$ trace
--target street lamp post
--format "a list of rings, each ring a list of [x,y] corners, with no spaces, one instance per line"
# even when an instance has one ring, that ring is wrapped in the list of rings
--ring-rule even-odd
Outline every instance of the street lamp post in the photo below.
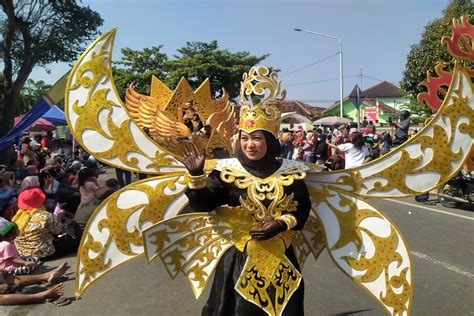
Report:
[[[343,117],[343,55],[342,44],[341,40],[337,37],[313,31],[297,28],[293,29],[296,31],[309,33],[311,34],[329,38],[335,39],[338,41],[339,45],[339,65],[340,97],[340,117]]]

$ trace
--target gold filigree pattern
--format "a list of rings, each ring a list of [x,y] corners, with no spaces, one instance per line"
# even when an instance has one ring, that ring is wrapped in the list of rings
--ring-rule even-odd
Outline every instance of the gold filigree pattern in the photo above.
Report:
[[[197,299],[201,295],[209,279],[212,275],[219,258],[231,245],[231,231],[220,218],[214,214],[202,213],[194,213],[179,216],[163,221],[156,225],[152,226],[143,232],[145,243],[145,252],[148,262],[150,262],[159,256],[169,274],[174,279],[180,272],[185,275]]]
[[[115,29],[100,36],[84,53],[70,72],[66,86],[65,101],[65,112],[69,127],[76,140],[90,153],[100,161],[124,169],[146,173],[157,173],[165,171],[177,171],[185,169],[169,155],[167,159],[153,160],[158,156],[163,155],[163,150],[151,142],[138,125],[131,120],[119,98],[113,83],[111,67],[111,54],[115,33]]]
[[[286,95],[286,91],[282,91],[280,99],[280,81],[277,80],[277,75],[274,71],[270,74],[268,69],[262,66],[257,67],[252,67],[249,72],[243,75],[243,82],[241,83],[240,96],[241,109],[240,110],[240,120],[239,125],[240,129],[248,133],[258,130],[265,130],[271,133],[277,137],[278,135],[282,103]],[[258,104],[251,106],[247,100],[247,96],[254,94],[263,98]]]
[[[295,233],[294,238],[292,244],[299,264],[302,269],[309,254],[313,254],[314,259],[317,260],[320,254],[326,246],[326,240],[322,223],[314,214],[310,214],[304,227],[301,231]]]
[[[80,295],[90,284],[119,264],[135,257],[143,253],[143,241],[141,230],[144,226],[156,223],[168,216],[174,216],[184,207],[187,200],[183,194],[186,187],[185,177],[180,175],[170,175],[145,180],[128,186],[116,192],[103,202],[92,215],[85,229],[77,259],[78,263],[76,285],[76,295]]]
[[[236,291],[246,299],[261,308],[270,315],[281,315],[291,296],[298,287],[301,280],[301,275],[284,254],[285,249],[285,245],[283,241],[277,237],[263,241],[258,241],[250,240],[247,245],[247,251],[248,257],[235,287]],[[270,297],[269,293],[269,287],[275,288],[275,295]]]
[[[407,278],[408,273],[409,269],[405,267],[401,272],[399,276],[389,277],[387,269],[385,271],[385,280],[387,292],[385,295],[380,294],[380,299],[382,303],[389,307],[393,309],[392,315],[400,315],[409,314],[410,310],[407,307],[405,303],[405,299],[409,294],[410,285]],[[400,294],[394,291],[395,288],[399,289],[403,289]]]
[[[94,277],[97,272],[105,270],[110,267],[111,261],[105,258],[105,253],[107,249],[105,245],[109,243],[109,239],[108,238],[104,244],[98,241],[94,241],[93,236],[89,233],[85,232],[81,246],[78,252],[78,260],[80,263],[77,267],[76,275],[80,276],[76,280],[76,296],[83,292],[88,285],[93,282]],[[90,251],[98,255],[92,257],[90,256]]]
[[[284,187],[293,184],[294,181],[302,179],[306,176],[305,172],[299,168],[282,168],[270,177],[263,179],[257,177],[250,174],[241,167],[233,167],[229,165],[222,168],[220,175],[221,179],[227,183],[234,183],[239,189],[247,189],[247,196],[244,200],[241,196],[240,201],[242,205],[249,213],[254,215],[256,219],[261,220],[270,217],[275,218],[281,216],[283,211],[291,212],[297,210],[297,202],[293,200],[293,193],[287,196],[284,192]],[[263,202],[266,200],[271,201],[267,208]]]
[[[341,191],[330,190],[324,194],[327,189],[322,190],[315,187],[309,187],[313,207],[322,223],[327,239],[327,247],[331,257],[339,268],[352,279],[379,300],[390,314],[398,314],[409,313],[411,302],[412,290],[411,263],[408,250],[400,234],[394,225],[371,205],[348,195]],[[381,282],[385,285],[385,297],[380,294],[382,289],[374,285]],[[325,196],[324,200],[317,196]]]

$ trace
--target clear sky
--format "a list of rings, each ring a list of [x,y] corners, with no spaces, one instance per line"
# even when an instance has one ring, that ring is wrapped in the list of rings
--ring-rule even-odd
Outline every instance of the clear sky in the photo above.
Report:
[[[343,46],[344,77],[344,96],[348,95],[356,84],[365,89],[384,80],[397,84],[401,79],[410,46],[419,42],[422,31],[429,21],[442,16],[442,10],[449,4],[447,0],[239,0],[83,0],[84,4],[99,12],[104,20],[101,32],[118,26],[113,59],[120,60],[120,48],[127,47],[137,50],[153,46],[164,45],[163,51],[170,57],[177,53],[176,49],[185,46],[187,40],[207,42],[217,40],[220,47],[233,51],[247,51],[255,55],[271,54],[262,64],[280,69],[280,76],[287,91],[287,99],[297,99],[312,105],[327,107],[339,99],[339,46],[337,40],[294,31],[293,28],[301,28],[331,35],[340,38]],[[51,83],[58,79],[69,67],[65,64],[49,65],[50,75],[39,69],[34,70],[31,78]]]

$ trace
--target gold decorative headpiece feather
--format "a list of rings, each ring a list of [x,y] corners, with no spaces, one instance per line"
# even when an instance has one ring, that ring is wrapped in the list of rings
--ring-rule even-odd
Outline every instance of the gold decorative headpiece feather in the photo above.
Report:
[[[252,67],[249,72],[243,75],[243,82],[241,82],[240,97],[241,100],[240,119],[239,125],[240,129],[248,133],[258,130],[264,130],[270,132],[277,138],[280,124],[282,104],[287,92],[284,89],[280,94],[280,81],[277,80],[277,74],[274,72],[270,73],[267,67],[259,66],[257,67]],[[253,95],[261,98],[260,102],[252,106],[249,102],[247,98]]]

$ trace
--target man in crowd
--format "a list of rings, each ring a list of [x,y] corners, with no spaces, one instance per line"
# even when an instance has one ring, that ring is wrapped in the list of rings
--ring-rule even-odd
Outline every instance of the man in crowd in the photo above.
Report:
[[[407,140],[408,140],[409,135],[410,119],[409,121],[410,112],[407,110],[401,110],[398,122],[392,122],[391,125],[395,127],[396,127],[395,136],[395,140],[392,142],[395,147],[400,145],[406,141]]]

